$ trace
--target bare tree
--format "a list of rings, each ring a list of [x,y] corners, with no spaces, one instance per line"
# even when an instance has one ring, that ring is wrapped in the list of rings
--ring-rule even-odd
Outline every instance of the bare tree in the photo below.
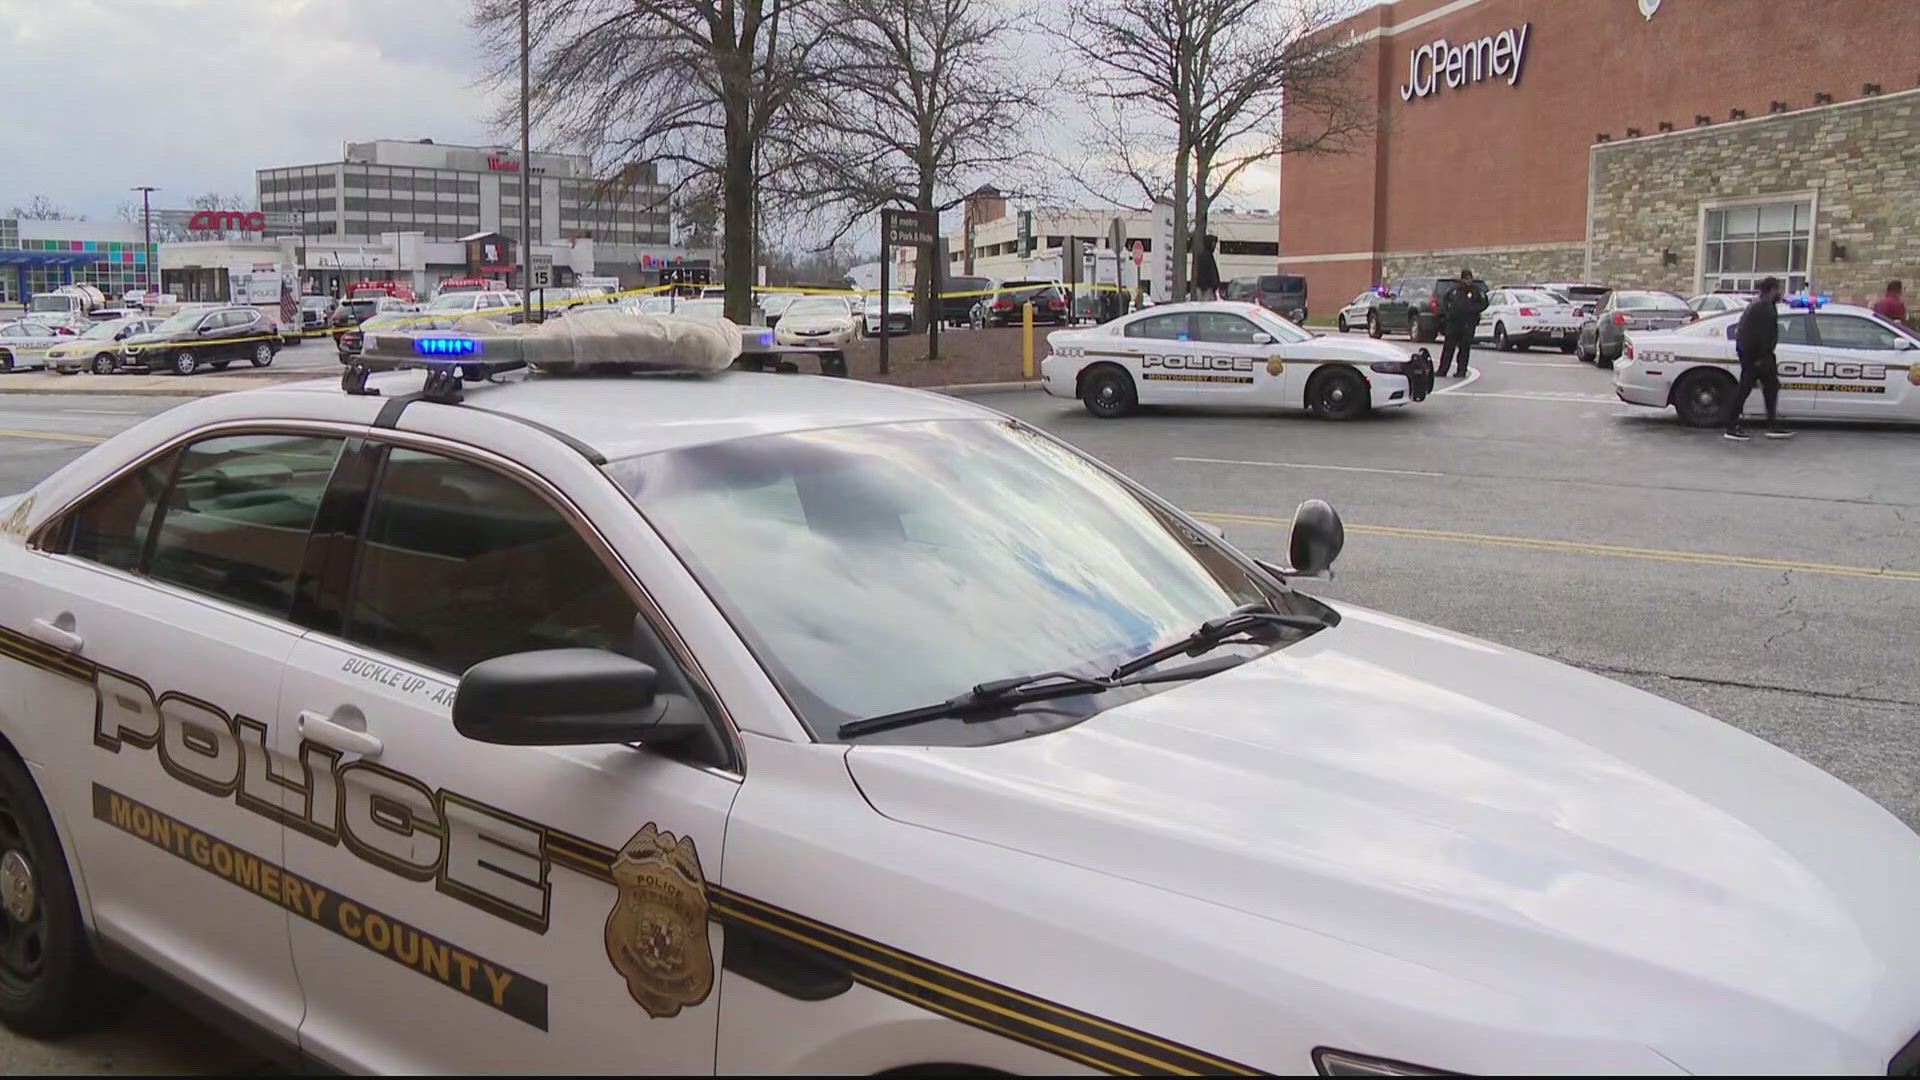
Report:
[[[1111,119],[1093,145],[1111,173],[1152,200],[1167,197],[1174,203],[1173,291],[1176,298],[1187,294],[1188,253],[1203,243],[1210,207],[1250,166],[1289,153],[1337,152],[1353,145],[1372,123],[1348,82],[1358,45],[1352,37],[1329,31],[1354,8],[1353,0],[1078,0],[1059,38],[1088,65],[1090,76],[1081,92]],[[1142,154],[1136,136],[1143,128],[1172,146],[1164,159]]]
[[[823,0],[524,0],[530,4],[531,112],[546,135],[588,152],[608,171],[636,162],[653,162],[668,178],[667,201],[700,187],[719,193],[728,314],[743,322],[750,312],[757,230],[756,197],[763,172],[770,171],[793,100],[809,83],[822,26],[811,11]],[[518,81],[520,0],[474,0],[473,21],[494,60],[497,79]]]
[[[1023,140],[1040,93],[1009,49],[1016,18],[994,0],[822,0],[826,28],[820,60],[823,73],[818,92],[795,103],[806,141],[796,144],[792,166],[774,181],[775,189],[798,204],[834,215],[823,226],[826,247],[836,244],[885,207],[941,213],[958,205],[984,181],[1018,187],[1031,155]],[[930,311],[932,274],[916,275],[916,321],[924,321]]]
[[[83,216],[69,212],[60,204],[46,194],[35,194],[30,196],[24,205],[15,205],[9,212],[9,216],[17,219],[38,220],[84,220]]]

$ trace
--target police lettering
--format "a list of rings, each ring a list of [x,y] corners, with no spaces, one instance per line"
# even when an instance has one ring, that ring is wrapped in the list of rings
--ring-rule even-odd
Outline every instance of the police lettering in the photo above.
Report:
[[[1229,356],[1186,356],[1182,355],[1154,356],[1150,355],[1143,358],[1142,367],[1146,369],[1156,369],[1212,372],[1251,373],[1254,361],[1250,358]]]
[[[1880,364],[1863,363],[1818,359],[1807,361],[1780,361],[1777,365],[1778,374],[1783,377],[1821,377],[1843,379],[1883,380],[1887,373],[1887,366]]]
[[[433,882],[437,891],[541,934],[548,928],[551,865],[545,828],[446,789],[435,790],[408,775],[366,760],[343,762],[339,751],[302,740],[296,764],[268,747],[266,725],[243,715],[230,716],[213,704],[173,693],[156,694],[142,681],[108,669],[96,668],[95,744],[117,754],[126,746],[155,751],[167,775],[328,844],[338,843],[366,862],[412,880]]]

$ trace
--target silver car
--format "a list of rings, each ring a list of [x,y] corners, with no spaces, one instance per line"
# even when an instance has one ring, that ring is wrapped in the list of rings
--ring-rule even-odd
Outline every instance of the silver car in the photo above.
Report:
[[[90,370],[97,374],[111,374],[118,366],[120,343],[133,335],[151,331],[163,321],[160,317],[149,315],[132,315],[95,324],[79,335],[64,337],[46,353],[47,366],[58,373],[67,374]]]
[[[73,340],[75,335],[59,333],[53,324],[38,320],[18,320],[0,327],[0,371],[6,372],[47,367],[47,350],[63,342]]]
[[[1703,319],[1716,315],[1730,312],[1743,311],[1757,294],[1742,292],[1717,292],[1693,296],[1687,302],[1688,306]]]
[[[1698,320],[1701,316],[1690,308],[1686,300],[1674,293],[1654,290],[1616,290],[1608,294],[1582,326],[1576,340],[1576,350],[1580,359],[1607,368],[1623,353],[1628,331],[1667,330]]]

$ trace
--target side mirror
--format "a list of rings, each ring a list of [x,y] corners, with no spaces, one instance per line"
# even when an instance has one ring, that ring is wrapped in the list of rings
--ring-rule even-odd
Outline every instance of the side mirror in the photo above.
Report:
[[[1338,514],[1325,500],[1309,499],[1301,503],[1295,512],[1289,538],[1289,574],[1293,576],[1317,576],[1328,573],[1344,545],[1344,527]]]
[[[1920,345],[1911,339],[1901,337],[1896,339],[1893,347],[1895,351],[1913,351],[1920,348]]]
[[[666,704],[658,693],[659,676],[653,666],[600,649],[568,648],[509,654],[473,665],[460,679],[452,709],[454,728],[467,738],[500,745],[578,745],[661,741]]]
[[[1256,345],[1265,345],[1272,344],[1274,340],[1271,335],[1263,331],[1256,331],[1251,338],[1252,343]]]

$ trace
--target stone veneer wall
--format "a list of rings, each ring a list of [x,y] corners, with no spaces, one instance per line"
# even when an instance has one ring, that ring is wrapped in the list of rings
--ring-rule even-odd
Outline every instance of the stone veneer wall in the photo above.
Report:
[[[1581,244],[1572,244],[1462,250],[1456,249],[1428,252],[1399,252],[1388,255],[1381,261],[1386,282],[1390,284],[1408,276],[1434,274],[1452,276],[1464,267],[1493,286],[1551,281],[1582,281],[1585,247]]]
[[[1809,268],[1814,288],[1844,302],[1871,302],[1889,278],[1920,279],[1920,89],[1726,124],[1594,146],[1590,230],[1595,280],[1692,292],[1697,285],[1702,202],[1817,190]],[[1669,248],[1677,257],[1675,266],[1663,266],[1661,253]],[[1836,242],[1847,249],[1844,262],[1830,258]]]

